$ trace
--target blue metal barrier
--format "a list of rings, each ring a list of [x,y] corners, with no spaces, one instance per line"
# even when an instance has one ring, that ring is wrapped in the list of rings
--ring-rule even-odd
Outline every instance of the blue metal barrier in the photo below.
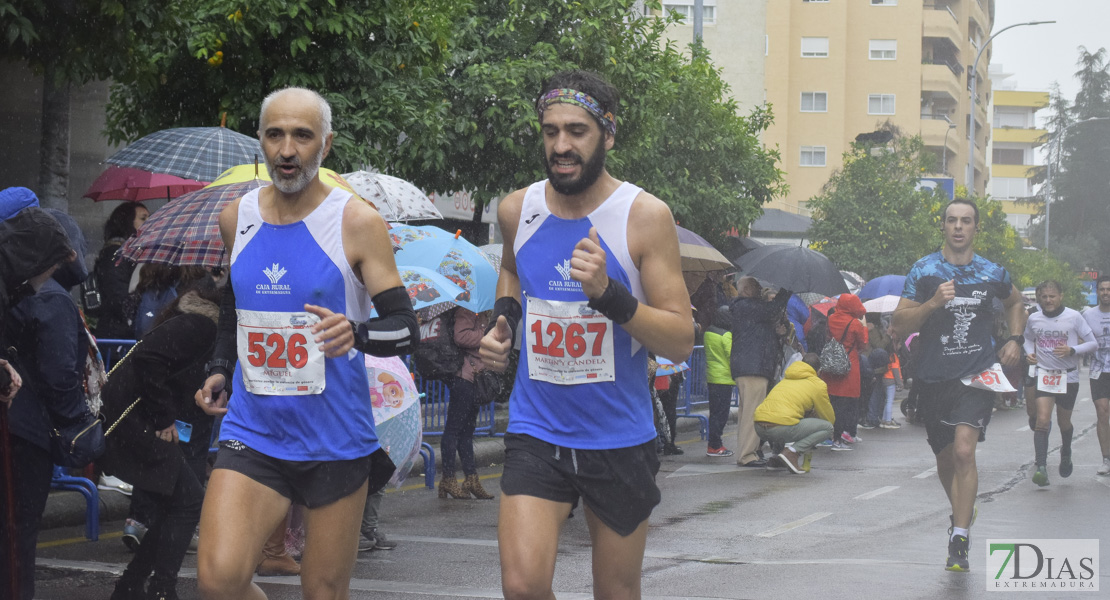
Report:
[[[109,339],[105,338],[96,340],[106,370],[110,370],[114,364],[123,358],[132,347],[136,344],[137,340],[131,339]]]
[[[429,489],[434,489],[434,484],[436,471],[435,460],[435,452],[431,445],[422,441],[421,446],[420,454],[423,460],[424,466],[425,487]]]
[[[686,371],[677,408],[677,417],[682,418],[693,418],[699,420],[699,430],[701,439],[705,440],[708,436],[708,419],[705,415],[693,412],[694,406],[708,404],[708,390],[706,382],[706,364],[703,346],[695,346],[692,354],[687,363],[690,369]]]
[[[418,374],[414,374],[414,380],[419,391],[425,395],[422,401],[423,427],[425,436],[441,436],[444,430],[447,416],[447,410],[450,400],[450,395],[448,387],[444,381],[436,380],[425,380]],[[495,432],[494,403],[490,402],[480,407],[478,413],[475,435],[483,435],[501,437],[505,434]]]
[[[51,489],[77,491],[85,497],[86,505],[86,538],[92,541],[97,541],[99,533],[99,496],[96,484],[90,480],[82,477],[76,477],[68,475],[63,467],[55,465],[51,482]]]

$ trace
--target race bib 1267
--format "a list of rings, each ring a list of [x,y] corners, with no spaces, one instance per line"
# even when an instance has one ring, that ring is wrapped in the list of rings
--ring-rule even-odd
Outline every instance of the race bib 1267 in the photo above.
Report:
[[[524,342],[528,345],[528,370],[530,379],[563,385],[615,381],[613,330],[615,323],[587,306],[587,301],[573,302],[545,300],[529,297],[527,301],[528,310]]]

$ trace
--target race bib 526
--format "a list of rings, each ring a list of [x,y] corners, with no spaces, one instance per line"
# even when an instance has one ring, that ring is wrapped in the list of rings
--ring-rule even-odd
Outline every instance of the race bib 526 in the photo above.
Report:
[[[320,319],[307,312],[275,312],[238,309],[237,348],[244,387],[250,393],[262,395],[308,395],[321,393],[325,387],[325,357],[310,330]]]

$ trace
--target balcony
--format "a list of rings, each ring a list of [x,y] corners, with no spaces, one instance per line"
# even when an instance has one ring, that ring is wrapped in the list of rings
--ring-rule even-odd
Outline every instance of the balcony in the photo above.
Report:
[[[1017,165],[993,163],[991,167],[993,177],[1020,178],[1032,178],[1037,167],[1033,165]]]
[[[923,34],[924,38],[938,38],[947,40],[953,47],[958,49],[962,38],[958,20],[948,7],[927,6],[927,8],[934,8],[934,10],[924,10]]]
[[[1043,143],[1041,140],[1048,132],[1043,129],[1008,127],[997,127],[993,129],[993,138],[995,142],[1010,142],[1031,144],[1038,146]]]
[[[950,102],[959,102],[963,96],[961,83],[955,67],[945,64],[922,64],[922,91],[947,95]]]
[[[954,154],[958,152],[965,138],[958,135],[955,129],[950,129],[950,122],[947,117],[935,115],[923,114],[921,118],[921,134],[923,142],[927,147],[947,147],[949,153]]]

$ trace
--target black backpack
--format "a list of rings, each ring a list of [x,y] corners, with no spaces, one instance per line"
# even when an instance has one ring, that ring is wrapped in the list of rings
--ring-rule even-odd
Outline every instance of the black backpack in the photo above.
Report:
[[[417,374],[427,380],[444,380],[456,375],[461,368],[464,354],[454,342],[453,336],[455,309],[454,308],[422,324],[420,328],[421,340],[413,356],[413,366]]]

